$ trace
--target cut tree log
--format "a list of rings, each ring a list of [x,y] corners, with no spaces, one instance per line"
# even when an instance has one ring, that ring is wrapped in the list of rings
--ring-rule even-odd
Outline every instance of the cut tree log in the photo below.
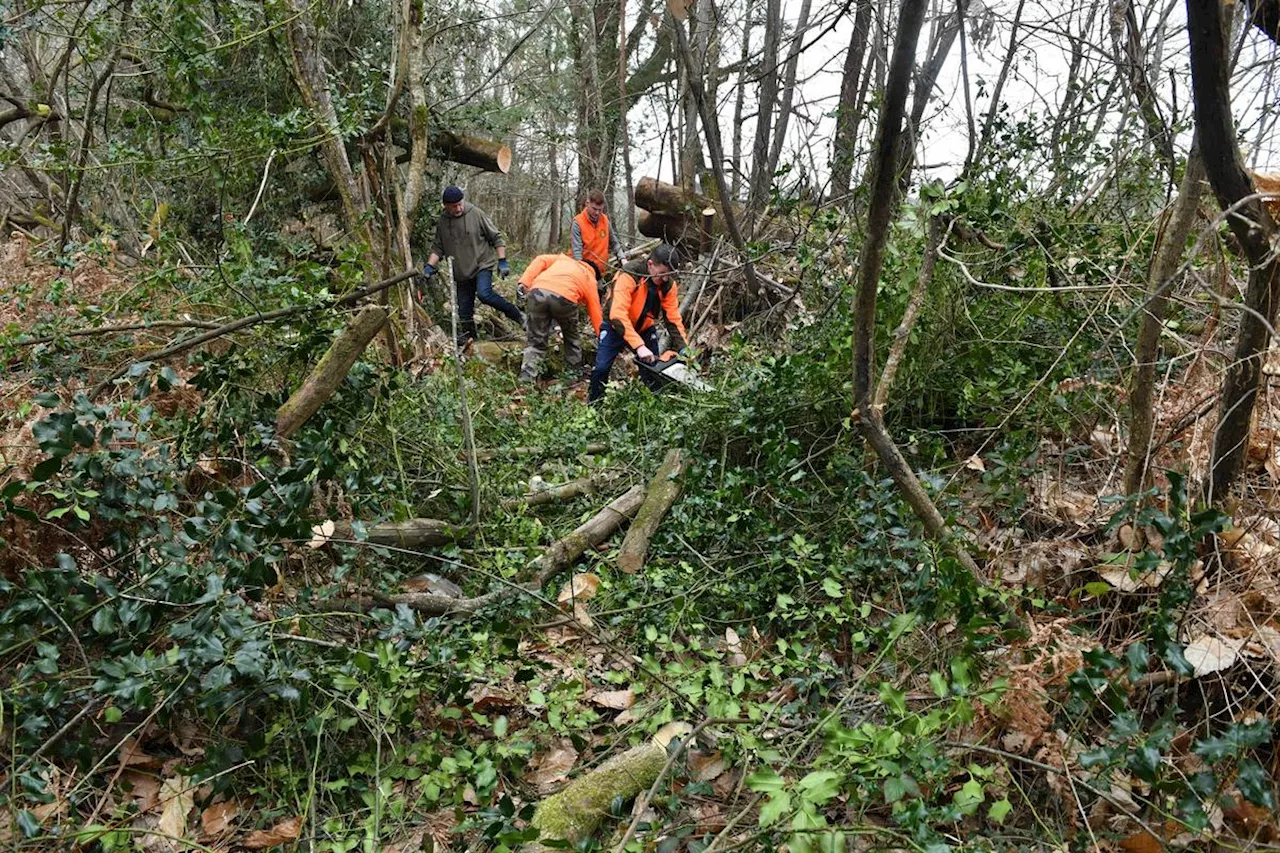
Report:
[[[276,431],[279,438],[287,438],[323,405],[344,380],[351,368],[388,319],[387,311],[383,306],[372,305],[364,308],[336,339],[300,388],[278,409]]]
[[[399,522],[388,522],[368,526],[365,531],[367,541],[372,544],[411,548],[448,544],[464,538],[469,534],[469,527],[429,518],[414,518]],[[351,522],[338,521],[328,538],[352,540],[356,538]]]
[[[681,489],[680,477],[683,472],[686,460],[682,448],[673,448],[667,452],[663,462],[650,482],[646,497],[624,539],[618,558],[619,569],[631,575],[643,568],[651,537],[657,529],[663,517],[679,496]]]
[[[431,150],[433,154],[447,160],[506,175],[512,166],[512,152],[510,146],[498,141],[446,131],[439,131],[431,136]]]
[[[423,592],[388,595],[377,593],[369,596],[328,602],[329,609],[337,611],[365,611],[378,607],[396,607],[402,604],[420,612],[435,615],[470,613],[499,602],[521,591],[536,594],[551,577],[576,562],[588,548],[601,544],[621,528],[624,522],[635,515],[644,499],[645,489],[637,484],[568,535],[552,544],[537,558],[530,562],[529,567],[536,574],[528,584],[509,586],[481,596],[462,598]]]
[[[696,217],[664,212],[651,212],[642,210],[637,217],[637,228],[642,236],[660,239],[671,244],[690,244],[697,247],[709,236],[704,232],[700,216]]]
[[[711,199],[681,187],[663,182],[647,176],[640,179],[635,188],[635,198],[636,206],[651,213],[688,214],[695,217],[700,216],[703,209],[716,206]]]
[[[522,853],[548,853],[552,848],[542,842],[567,842],[572,848],[594,834],[615,799],[631,800],[654,783],[666,764],[668,747],[673,739],[687,734],[691,730],[687,723],[675,722],[662,727],[649,741],[631,748],[578,777],[562,790],[539,803],[530,822],[541,833],[538,840],[525,845]]]

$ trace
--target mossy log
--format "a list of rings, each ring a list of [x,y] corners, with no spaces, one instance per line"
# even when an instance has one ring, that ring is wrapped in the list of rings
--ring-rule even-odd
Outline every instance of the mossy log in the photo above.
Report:
[[[710,236],[703,229],[701,216],[692,216],[662,212],[642,211],[637,216],[637,230],[646,237],[657,238],[672,244],[699,246]]]
[[[387,321],[388,315],[384,306],[370,305],[361,310],[353,321],[339,335],[299,389],[278,409],[276,431],[279,438],[287,438],[321,407],[341,384],[356,361]]]
[[[616,756],[571,782],[565,789],[543,800],[536,809],[530,824],[540,831],[540,840],[526,845],[523,853],[547,853],[552,849],[544,845],[542,841],[562,841],[574,846],[594,834],[615,798],[632,799],[651,786],[665,765],[667,756],[666,747],[655,739]]]
[[[619,568],[630,575],[643,568],[651,537],[657,529],[663,517],[679,496],[681,489],[680,477],[685,467],[685,457],[682,448],[673,448],[667,452],[663,462],[650,482],[645,499],[621,546],[618,561]]]
[[[399,522],[388,522],[366,527],[366,541],[373,544],[409,548],[433,546],[447,544],[466,537],[470,530],[465,526],[429,518],[414,518]],[[354,540],[355,536],[350,522],[338,522],[330,538]]]

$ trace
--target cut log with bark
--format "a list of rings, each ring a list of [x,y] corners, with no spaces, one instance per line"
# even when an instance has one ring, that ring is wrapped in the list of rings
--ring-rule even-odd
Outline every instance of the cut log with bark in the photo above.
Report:
[[[391,595],[376,593],[369,596],[327,602],[328,610],[364,612],[377,607],[393,608],[404,605],[419,612],[435,615],[472,613],[497,603],[521,591],[536,594],[549,579],[575,562],[590,548],[603,543],[622,527],[625,522],[636,514],[644,500],[645,488],[637,484],[568,535],[553,543],[537,558],[530,562],[528,568],[535,573],[533,579],[523,586],[514,584],[484,595],[468,598],[461,598],[425,592],[414,592]]]
[[[407,548],[413,548],[444,545],[466,538],[470,529],[466,526],[429,518],[414,518],[398,522],[388,522],[366,526],[365,531],[365,541],[373,544]],[[357,538],[351,522],[340,521],[335,523],[333,530],[326,538],[340,540],[353,540]]]
[[[548,853],[553,848],[543,842],[554,842],[559,847],[574,847],[589,838],[596,832],[615,799],[632,800],[656,781],[666,765],[671,741],[690,732],[688,724],[679,721],[665,725],[648,741],[617,755],[574,780],[562,790],[539,803],[530,822],[540,833],[539,839],[524,846],[523,853]]]
[[[651,539],[662,519],[677,499],[681,490],[680,478],[685,468],[686,460],[682,449],[675,448],[668,451],[663,462],[650,482],[645,499],[621,546],[618,561],[619,568],[630,575],[643,568]]]
[[[389,315],[383,306],[371,305],[363,309],[333,343],[304,383],[278,410],[276,432],[279,437],[287,438],[324,404],[344,380],[353,365],[386,322]]]
[[[507,174],[512,166],[512,152],[510,146],[499,141],[447,131],[439,131],[431,136],[431,152],[440,158],[489,171]]]
[[[642,210],[637,217],[637,227],[641,235],[662,240],[673,245],[687,244],[695,246],[699,246],[707,236],[704,232],[700,216],[696,217],[662,212],[651,212]]]
[[[712,200],[693,191],[649,177],[643,177],[637,184],[635,190],[636,206],[651,213],[687,214],[698,217],[703,209],[715,206]]]

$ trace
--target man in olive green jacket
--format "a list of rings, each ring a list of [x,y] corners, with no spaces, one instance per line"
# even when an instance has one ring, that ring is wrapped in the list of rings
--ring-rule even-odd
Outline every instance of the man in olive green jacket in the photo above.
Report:
[[[490,218],[480,209],[464,199],[463,190],[452,185],[444,190],[442,198],[444,211],[438,220],[428,260],[423,269],[423,276],[428,280],[435,274],[437,265],[442,256],[452,256],[459,324],[457,345],[464,346],[468,340],[476,340],[475,303],[477,294],[481,302],[494,308],[522,327],[525,317],[517,307],[493,289],[493,276],[495,264],[502,279],[510,275],[503,237]]]

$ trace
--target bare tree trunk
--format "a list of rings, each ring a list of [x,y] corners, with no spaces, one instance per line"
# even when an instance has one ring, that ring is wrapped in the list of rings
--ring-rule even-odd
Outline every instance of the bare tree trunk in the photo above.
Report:
[[[691,77],[691,84],[703,123],[712,162],[712,172],[722,203],[721,207],[728,233],[743,262],[743,271],[752,295],[758,297],[764,289],[757,277],[753,263],[744,241],[733,204],[723,200],[729,197],[724,171],[724,159],[717,118],[712,105],[705,99],[700,81]],[[694,62],[688,40],[681,23],[672,17],[670,23],[675,31],[679,50],[687,68],[692,70]]]
[[[955,13],[942,21],[931,40],[928,57],[916,76],[910,120],[907,129],[900,142],[901,149],[897,159],[900,191],[904,193],[909,188],[915,163],[916,144],[919,140],[924,114],[943,66],[958,35],[963,22],[969,0],[956,0]]]
[[[1133,495],[1145,490],[1153,430],[1153,406],[1156,362],[1160,335],[1166,313],[1171,280],[1180,266],[1188,238],[1194,225],[1205,175],[1198,144],[1193,140],[1177,198],[1167,221],[1148,274],[1148,296],[1139,331],[1135,354],[1135,367],[1130,386],[1129,401],[1130,417],[1125,479],[1125,494]]]
[[[371,249],[373,244],[368,228],[361,221],[366,207],[346,153],[328,79],[319,50],[318,37],[312,17],[311,6],[306,0],[287,0],[288,17],[284,25],[290,48],[293,77],[304,102],[316,123],[321,137],[320,146],[323,158],[340,196],[346,226],[353,233],[359,234]]]
[[[619,551],[618,566],[624,573],[633,574],[643,568],[651,539],[662,519],[678,497],[681,490],[680,479],[687,461],[681,448],[673,448],[667,452],[662,463],[651,480],[645,499],[625,537]]]
[[[564,186],[559,166],[559,150],[555,141],[549,136],[548,141],[548,156],[550,164],[551,200],[550,199],[548,245],[549,251],[558,251],[564,244],[562,233],[563,201]]]
[[[752,160],[751,184],[748,204],[753,216],[765,203],[769,195],[773,174],[768,169],[768,164],[773,112],[776,106],[778,91],[778,66],[781,32],[781,19],[780,0],[766,0],[765,31],[761,60],[762,67],[758,92],[758,110]]]
[[[861,118],[858,94],[870,72],[869,67],[865,73],[863,67],[867,62],[867,48],[870,32],[872,5],[871,0],[859,0],[843,71],[841,91],[837,111],[837,123],[833,147],[831,195],[835,197],[843,197],[849,193],[859,124]]]
[[[803,45],[803,40],[808,28],[811,0],[802,0],[798,21],[789,51],[781,93],[782,100],[773,133],[773,139],[770,149],[767,173],[771,175],[776,173],[790,120],[800,51]]]
[[[998,114],[1004,87],[1007,81],[1019,43],[1019,28],[1026,0],[1018,0],[1012,23],[1008,48],[994,87],[989,107],[983,121],[981,132],[972,156],[967,162],[964,174],[968,174],[971,167],[978,166],[991,140],[995,118]],[[1069,90],[1068,97],[1072,96]]]
[[[1235,211],[1227,219],[1251,266],[1234,359],[1223,382],[1220,417],[1215,435],[1207,501],[1224,500],[1243,467],[1258,388],[1262,358],[1280,299],[1280,268],[1270,242],[1276,227],[1265,207],[1256,197],[1237,145],[1229,91],[1227,46],[1220,5],[1216,0],[1187,0],[1187,11],[1195,120],[1207,176],[1223,208]]]
[[[957,541],[888,433],[879,411],[873,405],[872,371],[877,291],[890,224],[899,204],[897,188],[897,159],[913,60],[928,0],[902,0],[897,37],[882,106],[870,182],[871,199],[868,211],[867,230],[858,272],[859,280],[854,319],[854,394],[860,428],[932,538],[950,544],[959,562],[976,574],[978,568],[961,543]]]
[[[627,213],[627,235],[633,239],[636,232],[633,176],[630,155],[630,144],[628,124],[628,110],[630,103],[627,88],[627,59],[628,55],[626,33],[626,0],[619,0],[619,39],[618,76],[620,104],[619,109],[620,114],[618,140],[622,155],[624,176],[625,202]]]
[[[745,82],[747,61],[750,55],[750,38],[753,20],[748,9],[744,16],[743,32],[733,119],[732,144],[732,158],[733,170],[731,192],[734,203],[739,199],[744,171],[742,167],[742,142],[743,114],[746,86]],[[721,199],[727,203],[730,199]]]
[[[1169,182],[1172,182],[1176,167],[1172,136],[1162,116],[1146,66],[1146,53],[1131,0],[1115,0],[1111,7],[1111,32],[1115,62],[1122,71],[1146,129],[1148,139],[1156,155],[1166,168]]]

